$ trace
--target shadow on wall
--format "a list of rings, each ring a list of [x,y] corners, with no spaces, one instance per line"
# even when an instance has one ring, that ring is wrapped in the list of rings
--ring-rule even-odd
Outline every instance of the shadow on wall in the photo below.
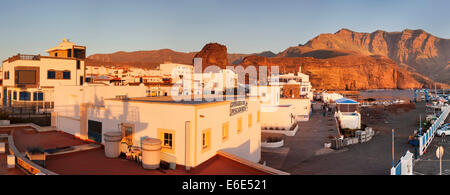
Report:
[[[221,149],[223,151],[246,159],[253,162],[259,162],[261,157],[261,153],[260,149],[257,149],[260,147],[255,147],[252,151],[250,140],[247,140],[246,142],[236,147],[225,148]]]

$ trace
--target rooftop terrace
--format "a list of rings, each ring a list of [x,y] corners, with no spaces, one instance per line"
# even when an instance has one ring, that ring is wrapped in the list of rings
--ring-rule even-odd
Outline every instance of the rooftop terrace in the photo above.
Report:
[[[257,166],[250,165],[246,162],[242,162],[230,156],[220,153],[198,166],[187,172],[182,166],[177,166],[176,170],[145,170],[137,162],[119,158],[113,159],[105,157],[105,153],[103,148],[94,148],[82,151],[75,151],[57,154],[48,155],[46,158],[46,169],[57,174],[78,175],[266,175],[273,172],[269,167],[269,171],[262,169]],[[57,131],[39,132],[32,127],[26,126],[22,127],[0,127],[0,134],[8,134],[13,135],[14,142],[17,149],[21,152],[25,152],[28,146],[39,147],[45,150],[68,147],[76,147],[90,143],[79,139],[69,134]],[[0,156],[0,174],[25,174],[19,169],[8,169],[6,166],[6,155]],[[275,169],[274,173],[278,173]]]

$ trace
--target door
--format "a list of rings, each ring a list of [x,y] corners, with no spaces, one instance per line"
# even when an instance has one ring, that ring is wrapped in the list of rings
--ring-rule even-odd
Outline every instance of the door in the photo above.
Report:
[[[8,90],[8,94],[7,103],[8,107],[11,107],[11,103],[12,99],[11,101],[12,97],[12,94],[10,90]]]
[[[89,120],[88,121],[88,139],[92,140],[96,142],[101,143],[102,141],[102,123],[97,121]]]
[[[7,97],[8,92],[7,94],[7,89],[6,87],[3,91],[3,95],[2,93],[3,97],[3,106],[7,106],[7,99],[8,95]]]

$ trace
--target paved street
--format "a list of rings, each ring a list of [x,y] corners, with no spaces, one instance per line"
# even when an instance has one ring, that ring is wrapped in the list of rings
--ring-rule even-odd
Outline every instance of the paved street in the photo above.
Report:
[[[439,163],[440,163],[435,154],[436,149],[440,146],[444,146],[444,154],[442,162],[442,167],[443,175],[450,175],[450,139],[447,135],[447,141],[446,143],[442,137],[436,136],[433,140],[426,152],[420,159],[415,162],[413,169],[414,173],[419,175],[423,174],[428,175],[438,175],[440,167]],[[450,123],[450,114],[447,118],[446,123]]]
[[[267,165],[294,174],[352,174],[356,174],[383,175],[390,174],[390,169],[392,165],[391,130],[393,127],[396,131],[395,140],[395,163],[408,150],[414,153],[414,148],[408,144],[408,137],[416,128],[416,120],[421,112],[422,114],[425,108],[424,104],[417,104],[416,107],[407,112],[393,113],[381,109],[381,118],[374,120],[365,120],[363,115],[363,123],[375,129],[376,133],[375,137],[369,142],[350,146],[340,151],[336,151],[329,149],[324,149],[324,142],[329,135],[333,135],[336,130],[334,121],[328,121],[332,118],[326,118],[322,116],[320,111],[313,113],[310,121],[299,123],[300,127],[300,131],[293,137],[286,137],[285,144],[285,148],[290,149],[285,153],[262,152],[262,161],[266,161]]]

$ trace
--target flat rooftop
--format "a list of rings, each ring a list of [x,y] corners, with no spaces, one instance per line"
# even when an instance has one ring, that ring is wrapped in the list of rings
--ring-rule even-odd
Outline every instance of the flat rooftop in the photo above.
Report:
[[[59,148],[82,145],[91,143],[79,139],[69,134],[62,132],[57,131],[41,132],[37,132],[34,128],[30,127],[22,127],[14,129],[14,135],[13,137],[15,145],[20,152],[26,152],[28,147],[36,147],[38,146],[45,150]]]
[[[156,170],[149,170],[143,169],[141,165],[134,161],[119,158],[111,159],[106,157],[103,149],[100,148],[91,150],[79,152],[57,155],[47,157],[46,168],[56,173],[64,175],[267,175],[268,173],[263,172],[254,168],[247,166],[222,156],[217,155],[195,168],[188,172],[184,169],[177,166],[177,169],[173,170],[166,170],[162,171]]]
[[[67,175],[267,175],[268,173],[255,168],[220,155],[215,156],[188,172],[183,168],[179,166],[174,170],[166,170],[162,171],[156,170],[144,170],[141,165],[134,161],[119,158],[111,159],[105,157],[105,153],[103,148],[97,148],[95,149],[59,154],[50,155],[46,156],[46,169],[58,174]],[[40,147],[45,150],[59,148],[89,144],[91,142],[86,142],[66,133],[57,131],[43,132],[37,132],[33,127],[0,127],[0,134],[10,134],[14,129],[13,138],[16,146],[20,152],[25,152],[28,147]],[[25,174],[18,169],[8,169],[6,163],[6,155],[0,155],[0,174]]]

